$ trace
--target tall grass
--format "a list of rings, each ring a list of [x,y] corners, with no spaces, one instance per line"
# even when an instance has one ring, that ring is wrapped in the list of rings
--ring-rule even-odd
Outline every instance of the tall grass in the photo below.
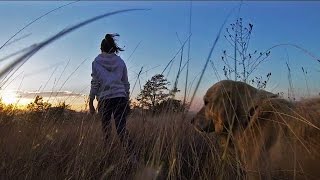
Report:
[[[128,118],[128,129],[135,144],[134,151],[138,156],[138,162],[134,164],[119,141],[114,130],[109,142],[104,142],[99,117],[77,113],[73,114],[67,118],[53,117],[44,119],[39,116],[32,116],[26,112],[20,112],[11,117],[11,121],[1,121],[0,128],[0,179],[144,179],[148,177],[152,179],[214,179],[221,172],[219,155],[220,151],[217,145],[217,139],[212,135],[206,135],[196,132],[192,126],[181,119],[181,114],[163,114],[157,117],[142,116],[134,113]],[[223,173],[224,179],[233,179],[237,176],[231,165]]]

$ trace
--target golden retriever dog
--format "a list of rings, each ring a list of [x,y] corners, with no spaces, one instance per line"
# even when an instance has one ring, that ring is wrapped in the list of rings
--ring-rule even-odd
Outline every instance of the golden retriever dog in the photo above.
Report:
[[[215,132],[224,144],[221,145],[227,149],[233,148],[239,158],[242,168],[246,175],[245,179],[320,179],[320,98],[316,98],[294,102],[290,102],[264,90],[259,90],[245,83],[228,80],[224,80],[215,84],[207,90],[204,100],[204,106],[191,121],[197,130],[208,132]]]

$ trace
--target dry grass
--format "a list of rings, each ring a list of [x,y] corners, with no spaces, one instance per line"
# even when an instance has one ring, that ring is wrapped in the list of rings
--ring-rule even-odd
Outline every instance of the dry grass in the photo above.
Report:
[[[134,114],[129,117],[128,128],[135,143],[134,152],[138,153],[138,164],[132,164],[122,145],[113,131],[111,140],[104,145],[100,122],[97,117],[80,114],[56,120],[45,118],[41,115],[31,116],[26,113],[20,113],[20,115],[12,116],[10,121],[4,121],[4,115],[0,116],[1,121],[0,130],[0,179],[148,179],[212,179],[221,174],[219,152],[215,137],[196,132],[187,119],[182,119],[180,114],[160,115],[162,116],[154,118]],[[223,172],[224,179],[234,179],[235,175],[228,165]]]

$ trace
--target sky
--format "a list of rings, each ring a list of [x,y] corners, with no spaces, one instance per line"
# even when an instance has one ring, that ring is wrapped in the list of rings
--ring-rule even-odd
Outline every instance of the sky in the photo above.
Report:
[[[61,38],[38,52],[23,65],[1,89],[2,96],[9,101],[11,96],[22,97],[20,102],[30,100],[37,94],[56,100],[66,101],[78,108],[84,107],[86,96],[90,91],[91,69],[91,63],[100,52],[100,43],[106,33],[116,33],[121,34],[117,42],[120,47],[124,47],[125,51],[119,54],[126,63],[129,71],[129,79],[133,90],[132,97],[136,96],[140,90],[139,83],[134,87],[139,70],[143,67],[143,73],[140,80],[142,85],[154,75],[161,72],[181,47],[180,41],[185,42],[190,35],[189,100],[220,28],[230,12],[231,13],[210,58],[218,72],[218,76],[214,71],[211,65],[208,66],[202,79],[193,104],[193,109],[197,109],[202,103],[202,97],[211,85],[225,78],[222,70],[224,65],[221,59],[224,49],[232,54],[233,49],[223,36],[227,32],[224,30],[240,16],[245,24],[254,24],[250,42],[249,51],[264,51],[275,45],[282,44],[294,44],[308,51],[307,52],[291,46],[281,46],[271,49],[271,53],[267,60],[257,68],[256,75],[265,75],[271,71],[272,74],[267,86],[267,90],[275,93],[282,92],[286,93],[289,86],[286,62],[290,64],[293,86],[297,96],[305,97],[320,94],[320,63],[307,54],[311,53],[314,57],[320,57],[320,10],[320,2],[314,1],[307,2],[289,1],[280,2],[276,1],[244,1],[241,5],[240,1],[177,1],[173,2],[161,1],[121,1],[117,2],[107,1],[81,1],[69,5],[51,13],[37,21],[19,33],[14,39],[21,39],[6,46],[0,50],[0,59],[31,45],[45,40],[66,28],[92,17],[112,11],[131,8],[145,8],[151,10],[130,12],[119,14],[102,19],[77,30]],[[4,44],[11,36],[24,26],[38,17],[53,9],[72,1],[18,1],[12,2],[0,1],[0,45]],[[177,73],[180,59],[180,53],[173,61],[172,67],[167,69],[164,74],[173,85]],[[182,91],[177,95],[180,99],[183,95],[186,69],[184,69],[179,80],[178,88]],[[0,69],[13,60],[16,56],[0,62]],[[187,61],[188,47],[184,47],[183,64]],[[191,10],[191,37],[189,31],[190,8]],[[309,73],[302,73],[302,67]]]

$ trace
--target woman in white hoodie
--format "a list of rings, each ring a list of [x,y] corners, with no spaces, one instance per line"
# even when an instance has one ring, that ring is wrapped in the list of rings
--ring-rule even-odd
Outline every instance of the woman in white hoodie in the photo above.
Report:
[[[93,104],[94,99],[96,98],[98,102],[98,112],[102,119],[102,125],[106,141],[110,135],[112,127],[111,126],[111,115],[113,114],[115,121],[116,128],[121,142],[129,142],[129,145],[132,144],[129,140],[129,136],[126,127],[126,118],[129,108],[129,93],[130,85],[128,81],[128,78],[126,65],[122,59],[117,55],[119,52],[124,50],[115,43],[114,37],[120,35],[116,34],[106,34],[105,38],[101,41],[101,54],[98,55],[92,63],[92,73],[91,88],[89,97],[90,97],[89,103],[90,113],[93,114],[95,113],[95,108]]]

